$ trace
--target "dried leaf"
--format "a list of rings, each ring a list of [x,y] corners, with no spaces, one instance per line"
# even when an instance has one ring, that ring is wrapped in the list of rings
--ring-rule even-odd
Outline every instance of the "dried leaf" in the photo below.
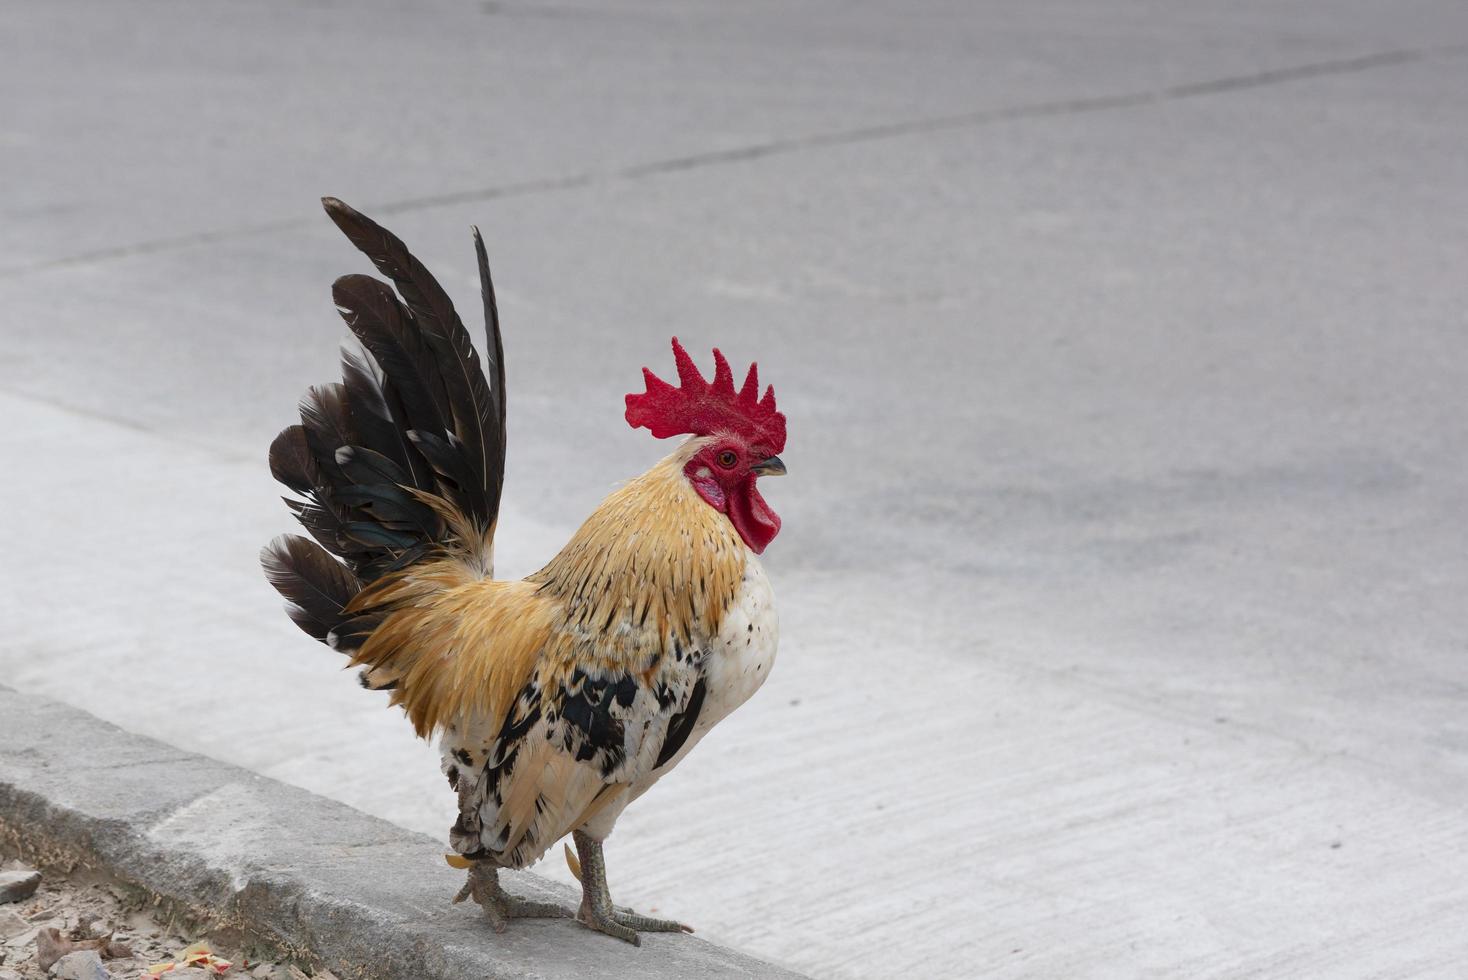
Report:
[[[213,954],[206,942],[198,942],[186,948],[181,954],[182,966],[197,967],[221,975],[227,972],[232,966],[231,961],[225,960]]]

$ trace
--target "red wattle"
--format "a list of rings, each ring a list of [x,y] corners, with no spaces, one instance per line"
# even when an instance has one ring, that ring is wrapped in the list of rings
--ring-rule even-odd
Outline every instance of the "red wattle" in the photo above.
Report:
[[[756,476],[750,475],[742,484],[731,489],[727,497],[727,513],[736,530],[749,548],[757,554],[761,554],[778,533],[781,526],[781,520],[765,501],[756,487]]]

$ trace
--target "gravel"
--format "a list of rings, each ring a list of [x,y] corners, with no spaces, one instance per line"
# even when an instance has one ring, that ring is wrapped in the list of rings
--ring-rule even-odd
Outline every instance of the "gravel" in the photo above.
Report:
[[[47,869],[41,888],[32,888],[30,896],[0,910],[0,980],[134,980],[151,964],[175,961],[182,951],[203,937],[191,935],[154,913],[159,909],[134,889],[86,871],[67,872]],[[211,950],[235,964],[225,976],[287,978],[294,976],[288,964],[251,962],[243,952],[211,943]],[[165,973],[166,980],[203,980],[213,975],[195,968],[183,968]],[[10,863],[6,874],[21,873],[41,883],[42,874]]]

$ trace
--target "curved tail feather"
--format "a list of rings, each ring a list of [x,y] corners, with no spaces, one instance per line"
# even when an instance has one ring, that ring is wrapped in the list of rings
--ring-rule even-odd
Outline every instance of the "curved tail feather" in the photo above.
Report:
[[[322,203],[331,219],[396,287],[365,275],[344,275],[333,284],[333,299],[361,349],[343,346],[341,382],[311,387],[300,403],[301,422],[284,429],[269,447],[271,474],[298,497],[284,499],[311,537],[284,535],[262,549],[261,560],[267,578],[287,601],[287,614],[309,634],[339,649],[353,650],[363,643],[381,617],[351,613],[348,606],[364,587],[428,558],[457,560],[478,576],[492,576],[492,546],[502,490],[505,449],[504,359],[495,299],[484,246],[476,228],[474,234],[486,320],[486,378],[472,340],[442,286],[396,236],[337,199],[328,197]]]

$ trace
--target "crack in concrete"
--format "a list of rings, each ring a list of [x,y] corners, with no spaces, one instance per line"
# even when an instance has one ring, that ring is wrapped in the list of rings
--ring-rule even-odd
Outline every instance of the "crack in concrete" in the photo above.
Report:
[[[470,202],[482,202],[642,179],[659,175],[756,160],[812,149],[848,145],[996,123],[1081,114],[1146,106],[1272,86],[1322,77],[1349,74],[1464,54],[1468,43],[1392,50],[1110,95],[1042,101],[780,139],[656,160],[607,170],[536,179],[370,204],[364,209],[370,213],[390,215]],[[89,251],[30,264],[0,268],[0,279],[16,278],[33,273],[314,227],[317,219],[297,218],[162,238]]]
[[[161,441],[171,448],[183,448],[195,451],[213,463],[236,464],[257,464],[264,456],[223,449],[217,440],[196,438],[153,427],[143,422],[72,404],[55,398],[6,387],[0,387],[0,397],[7,397],[37,405],[65,415],[114,426]]]

